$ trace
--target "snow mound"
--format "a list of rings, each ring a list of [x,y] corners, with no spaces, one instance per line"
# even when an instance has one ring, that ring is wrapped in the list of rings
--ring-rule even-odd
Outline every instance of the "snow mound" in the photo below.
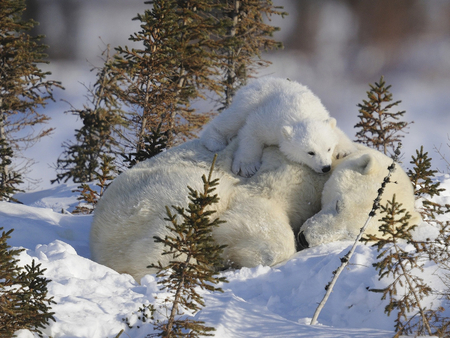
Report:
[[[377,255],[376,249],[362,243],[358,246],[349,266],[341,275],[327,303],[319,316],[319,325],[313,326],[308,325],[315,310],[325,293],[325,287],[331,279],[332,273],[340,264],[340,258],[348,252],[352,242],[336,242],[300,251],[289,260],[272,268],[262,266],[222,272],[229,282],[222,285],[223,293],[201,292],[207,305],[194,317],[216,328],[215,337],[223,338],[246,337],[389,337],[393,336],[395,313],[388,317],[383,312],[388,301],[382,301],[380,294],[367,291],[372,288],[381,288],[387,285],[387,280],[379,281],[377,273],[372,265]],[[144,337],[153,331],[152,325],[140,322],[137,318],[138,309],[144,305],[153,304],[164,296],[160,290],[154,275],[146,275],[138,285],[130,275],[118,273],[89,259],[89,233],[92,216],[64,214],[57,212],[60,208],[66,208],[76,200],[71,188],[63,185],[50,190],[20,195],[20,200],[28,205],[0,202],[0,224],[7,230],[15,228],[8,243],[12,246],[27,248],[20,256],[20,264],[30,264],[33,259],[46,269],[45,275],[49,280],[49,295],[54,297],[57,304],[52,306],[56,320],[45,329],[44,334],[55,338],[83,337],[96,338],[115,337],[123,330],[121,337]],[[428,264],[421,275],[433,289],[439,290],[443,288],[436,266]],[[425,300],[427,307],[439,305],[438,300],[431,296]],[[435,198],[437,202],[448,202],[450,195],[446,192]],[[38,337],[26,330],[17,333],[20,338]],[[445,187],[450,186],[450,177],[446,175],[439,177]],[[130,329],[125,322],[125,318],[134,326]]]

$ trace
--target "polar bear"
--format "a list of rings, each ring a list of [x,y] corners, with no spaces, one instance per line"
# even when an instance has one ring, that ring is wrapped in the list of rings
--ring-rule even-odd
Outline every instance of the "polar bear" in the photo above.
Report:
[[[271,145],[278,145],[282,153],[292,161],[305,164],[317,172],[324,173],[330,171],[333,158],[345,156],[355,150],[353,142],[336,126],[336,120],[330,117],[328,112],[319,99],[305,86],[291,80],[271,77],[264,77],[254,81],[237,92],[231,105],[206,126],[200,137],[203,144],[211,151],[221,151],[233,137],[237,136],[239,144],[232,163],[232,172],[245,177],[250,177],[258,170],[261,164],[261,156],[264,146]]]
[[[300,244],[303,248],[339,240],[354,240],[367,219],[384,178],[388,173],[388,166],[392,163],[392,159],[378,151],[362,145],[357,145],[358,150],[345,158],[337,161],[330,177],[324,186],[322,193],[322,204],[321,211],[309,219],[302,225],[299,240]],[[410,180],[398,163],[391,177],[391,182],[386,185],[380,202],[383,206],[395,195],[395,199],[411,214],[410,224],[417,224],[421,223],[421,217],[414,207],[415,201],[413,188]],[[367,226],[365,233],[381,235],[378,228],[381,224],[379,210],[372,219]]]
[[[253,177],[247,178],[234,175],[230,172],[232,156],[238,145],[235,139],[224,150],[218,153],[213,178],[220,178],[216,192],[221,200],[213,207],[217,211],[213,216],[227,221],[213,230],[213,237],[219,245],[227,245],[223,253],[223,259],[228,267],[254,267],[260,265],[274,265],[287,259],[296,252],[296,237],[302,224],[320,210],[321,191],[330,173],[319,175],[307,166],[292,162],[283,155],[276,146],[264,148],[261,168]],[[165,207],[175,205],[185,207],[188,203],[188,186],[198,190],[202,189],[201,175],[208,173],[215,154],[204,147],[199,140],[192,140],[138,164],[115,179],[105,192],[95,210],[90,237],[91,254],[93,259],[122,273],[131,274],[138,282],[146,274],[156,272],[146,267],[150,264],[160,262],[165,266],[171,258],[167,255],[162,255],[164,245],[154,242],[153,236],[163,237],[168,234]]]

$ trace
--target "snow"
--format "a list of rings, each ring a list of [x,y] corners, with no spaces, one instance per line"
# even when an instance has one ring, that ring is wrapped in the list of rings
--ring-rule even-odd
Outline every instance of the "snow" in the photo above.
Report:
[[[57,178],[53,167],[62,151],[61,142],[74,139],[75,129],[82,125],[76,116],[62,113],[73,106],[80,109],[85,102],[86,88],[96,82],[91,68],[102,64],[99,55],[108,42],[115,46],[131,45],[127,39],[138,23],[130,19],[146,7],[141,0],[118,9],[118,0],[96,7],[98,1],[84,1],[87,5],[79,12],[81,32],[77,40],[77,58],[69,61],[53,61],[42,69],[53,73],[50,79],[61,81],[66,90],[55,90],[56,102],[50,102],[42,112],[51,117],[51,127],[57,127],[54,133],[26,151],[24,155],[36,161],[30,177],[43,180],[37,186],[40,190],[16,195],[23,205],[0,202],[0,227],[15,229],[8,243],[13,246],[27,248],[20,256],[21,264],[29,264],[33,259],[47,269],[44,275],[51,280],[48,291],[58,304],[52,306],[56,320],[44,331],[47,337],[115,337],[123,330],[121,337],[143,337],[152,332],[152,327],[139,322],[136,312],[144,304],[156,303],[155,297],[163,298],[154,276],[148,275],[138,284],[130,276],[119,274],[90,260],[89,233],[92,216],[70,214],[77,202],[74,184],[50,185],[50,180]],[[349,250],[350,242],[337,242],[301,251],[284,264],[272,268],[260,267],[223,272],[230,282],[223,285],[224,293],[203,293],[207,306],[195,316],[216,328],[215,337],[393,337],[395,313],[386,317],[380,294],[369,292],[366,288],[383,288],[389,281],[378,281],[378,275],[372,265],[377,254],[376,249],[360,244],[349,266],[340,277],[331,296],[319,317],[319,325],[310,326],[309,322],[341,257]],[[404,139],[404,163],[407,168],[410,157],[422,144],[433,159],[434,167],[446,172],[447,165],[432,148],[440,149],[444,155],[448,153],[448,127],[450,123],[448,104],[450,39],[446,33],[441,38],[419,37],[400,46],[396,50],[403,56],[393,70],[385,67],[387,55],[372,45],[353,47],[349,44],[355,31],[353,19],[345,8],[329,3],[320,16],[321,29],[314,43],[318,48],[310,57],[292,49],[265,54],[262,58],[274,62],[270,67],[260,72],[259,76],[270,75],[291,78],[309,86],[321,99],[349,137],[355,134],[353,127],[358,122],[356,105],[364,100],[369,85],[384,75],[396,100],[403,100],[398,110],[406,110],[405,121],[414,121]],[[286,19],[274,17],[273,26],[283,26],[276,36],[282,42],[291,34],[302,35],[295,31],[297,18],[293,1],[276,0],[275,4],[283,5],[290,14]],[[428,264],[421,275],[436,291],[443,288],[436,265]],[[438,178],[446,190],[436,201],[450,204],[450,176],[442,174]],[[424,238],[437,233],[435,229],[423,225],[416,231],[415,238]],[[54,8],[48,6],[51,25],[45,35],[60,34],[55,27]],[[427,7],[434,19],[446,14],[436,2]],[[432,295],[426,299],[427,306],[435,308],[441,303]],[[21,338],[37,337],[24,329],[17,335]],[[130,330],[124,322],[126,317],[135,327]],[[443,22],[433,19],[436,25]]]
[[[377,273],[372,266],[377,254],[376,249],[364,244],[359,244],[349,266],[341,275],[315,326],[308,325],[325,292],[324,287],[331,280],[332,272],[340,265],[340,259],[350,248],[352,242],[334,242],[298,252],[288,261],[273,267],[262,266],[222,272],[229,282],[222,284],[223,293],[199,290],[206,302],[206,306],[194,317],[216,328],[215,336],[221,338],[246,337],[393,337],[395,313],[388,317],[383,313],[387,302],[377,293],[370,292],[367,288],[381,288],[387,285],[388,280],[379,281]],[[68,212],[77,204],[75,186],[63,184],[51,189],[16,195],[24,205],[0,202],[0,224],[7,230],[14,228],[9,244],[14,247],[21,247],[27,249],[20,254],[20,264],[30,264],[33,259],[45,269],[45,277],[51,280],[48,286],[49,296],[53,296],[57,304],[52,306],[56,320],[45,329],[44,334],[53,338],[66,337],[83,337],[96,338],[115,337],[123,330],[121,337],[144,337],[153,331],[153,325],[138,320],[138,309],[144,304],[157,304],[166,294],[159,289],[155,275],[147,275],[138,284],[130,275],[120,274],[89,259],[89,232],[92,215],[73,215]],[[443,290],[437,267],[429,263],[420,274],[434,290]],[[434,308],[441,304],[437,296],[433,295],[423,300],[427,307]],[[450,175],[438,175],[443,187],[450,188]],[[442,204],[449,201],[450,193],[445,192],[434,199]],[[38,337],[26,330],[17,333],[20,338]],[[124,321],[126,317],[133,327],[129,329]]]

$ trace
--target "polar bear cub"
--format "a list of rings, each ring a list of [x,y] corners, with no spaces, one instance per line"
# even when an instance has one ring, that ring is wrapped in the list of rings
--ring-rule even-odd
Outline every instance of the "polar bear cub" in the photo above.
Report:
[[[336,126],[336,120],[330,117],[328,112],[319,99],[305,86],[291,80],[271,77],[265,77],[256,80],[238,91],[231,105],[207,125],[200,138],[205,147],[212,151],[219,151],[225,148],[231,139],[237,136],[239,144],[232,162],[232,172],[245,177],[251,177],[260,167],[262,151],[265,146],[277,145],[283,154],[292,161],[305,164],[317,172],[324,173],[330,171],[333,158],[345,156],[355,150],[353,142]]]

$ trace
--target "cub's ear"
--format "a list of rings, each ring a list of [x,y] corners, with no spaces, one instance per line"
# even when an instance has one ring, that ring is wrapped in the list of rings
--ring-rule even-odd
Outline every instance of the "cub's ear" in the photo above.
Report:
[[[293,127],[291,126],[283,126],[282,129],[283,136],[284,136],[286,140],[291,140],[293,136]]]
[[[337,120],[335,118],[331,117],[325,121],[333,128],[335,128],[337,124]]]
[[[378,170],[379,164],[375,157],[370,155],[371,154],[364,154],[359,158],[355,161],[355,165],[354,170],[359,172],[364,175],[369,175]]]

